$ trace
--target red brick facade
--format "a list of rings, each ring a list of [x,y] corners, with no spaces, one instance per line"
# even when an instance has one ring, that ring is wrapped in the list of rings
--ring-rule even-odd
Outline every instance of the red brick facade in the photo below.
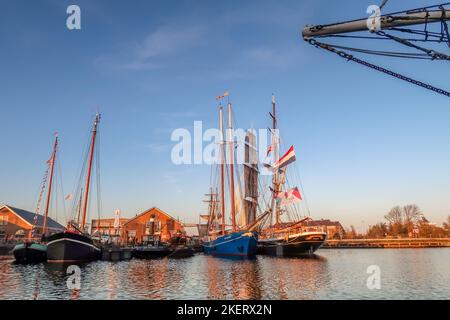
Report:
[[[122,230],[122,243],[131,244],[140,244],[146,241],[149,236],[154,236],[159,237],[160,241],[165,242],[169,240],[177,231],[184,232],[184,229],[180,221],[176,220],[171,216],[163,211],[155,207],[154,207],[131,219],[124,224]]]

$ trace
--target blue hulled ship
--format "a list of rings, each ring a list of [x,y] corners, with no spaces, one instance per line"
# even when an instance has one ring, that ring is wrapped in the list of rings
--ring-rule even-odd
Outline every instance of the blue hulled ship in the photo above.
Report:
[[[204,253],[219,256],[238,256],[247,257],[252,256],[256,254],[257,245],[258,241],[258,236],[257,232],[253,231],[238,231],[218,237],[217,239],[206,242],[203,243]]]

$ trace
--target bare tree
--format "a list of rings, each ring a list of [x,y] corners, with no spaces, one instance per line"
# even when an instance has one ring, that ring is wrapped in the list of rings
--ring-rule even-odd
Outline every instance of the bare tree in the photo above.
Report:
[[[450,231],[450,214],[447,218],[447,221],[443,223],[444,229],[447,229],[445,230]]]
[[[386,216],[385,214],[385,219],[391,224],[402,224],[403,220],[403,211],[401,207],[399,206],[395,206],[397,207],[392,208]]]
[[[404,221],[407,223],[416,223],[421,219],[422,215],[422,213],[419,207],[415,204],[411,204],[403,207]]]

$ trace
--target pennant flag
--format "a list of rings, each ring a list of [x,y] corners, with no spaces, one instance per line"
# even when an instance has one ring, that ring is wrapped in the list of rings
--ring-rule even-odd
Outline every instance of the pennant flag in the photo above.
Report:
[[[116,229],[120,227],[120,218],[121,210],[116,208],[115,213],[114,225],[113,225]]]
[[[71,200],[73,198],[73,194],[69,193],[71,194],[66,195],[64,199],[67,200]]]
[[[295,149],[294,151],[294,146],[291,146],[287,153],[276,162],[273,166],[273,168],[274,170],[282,168],[295,161],[296,160]]]
[[[269,155],[273,149],[273,144],[272,144],[268,147],[267,154],[266,156],[270,156]]]
[[[287,205],[295,203],[301,200],[302,200],[301,194],[300,193],[297,187],[293,188],[284,192],[280,192],[277,196],[277,198],[281,200],[281,206],[287,206]]]
[[[220,100],[225,98],[225,97],[229,96],[229,92],[227,91],[225,91],[223,95],[219,96],[216,97],[216,100]]]

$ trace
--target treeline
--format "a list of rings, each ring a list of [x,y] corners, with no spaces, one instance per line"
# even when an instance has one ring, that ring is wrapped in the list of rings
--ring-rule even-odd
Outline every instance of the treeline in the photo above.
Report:
[[[385,221],[369,227],[368,231],[364,234],[358,234],[353,226],[351,228],[346,234],[346,238],[385,238],[389,237],[396,238],[435,238],[450,237],[450,216],[448,216],[446,221],[440,226],[429,222],[418,206],[414,204],[401,207],[397,206],[391,209],[385,216]]]

